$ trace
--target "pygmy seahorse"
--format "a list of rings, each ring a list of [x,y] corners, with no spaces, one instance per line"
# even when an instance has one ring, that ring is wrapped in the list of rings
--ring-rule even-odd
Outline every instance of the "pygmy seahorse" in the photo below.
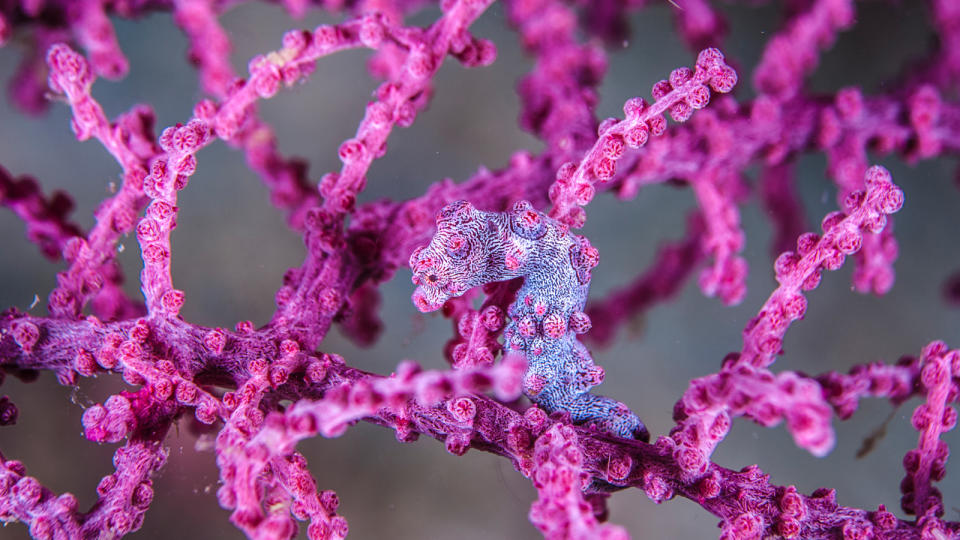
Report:
[[[649,437],[646,427],[623,403],[588,392],[603,380],[604,370],[595,364],[589,352],[576,336],[589,330],[591,323],[584,311],[592,269],[598,264],[598,252],[585,237],[572,234],[569,228],[535,209],[526,201],[518,201],[509,212],[481,212],[467,201],[457,201],[441,209],[437,216],[437,232],[428,246],[417,248],[409,259],[417,287],[411,299],[422,313],[437,310],[451,297],[459,296],[475,286],[522,277],[524,281],[508,311],[510,319],[504,331],[505,354],[521,353],[529,363],[523,382],[524,395],[547,412],[567,411],[573,423],[591,425],[619,436],[647,441]]]

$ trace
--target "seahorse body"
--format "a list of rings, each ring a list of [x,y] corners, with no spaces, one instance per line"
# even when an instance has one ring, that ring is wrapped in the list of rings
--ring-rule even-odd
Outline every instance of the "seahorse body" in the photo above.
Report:
[[[528,365],[523,384],[524,394],[548,412],[568,411],[574,423],[591,424],[620,436],[648,441],[649,435],[643,423],[624,404],[588,391],[603,380],[604,372],[576,336],[590,329],[590,318],[583,312],[589,288],[590,272],[598,263],[598,253],[585,237],[570,233],[568,227],[533,209],[527,201],[518,201],[510,212],[480,212],[465,200],[446,205],[437,215],[437,232],[429,245],[416,249],[409,260],[417,287],[411,299],[422,312],[438,310],[450,297],[459,296],[474,286],[521,277],[525,280],[508,312],[510,319],[504,333],[506,353],[519,352],[526,356]]]

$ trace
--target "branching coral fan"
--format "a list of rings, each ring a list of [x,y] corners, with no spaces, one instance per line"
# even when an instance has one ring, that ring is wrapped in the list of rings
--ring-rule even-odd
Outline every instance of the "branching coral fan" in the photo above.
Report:
[[[868,151],[919,160],[953,153],[960,139],[955,98],[960,74],[960,2],[928,1],[938,40],[929,57],[873,95],[854,87],[819,96],[806,86],[822,54],[857,18],[853,0],[788,1],[782,27],[767,40],[758,66],[747,78],[724,53],[725,17],[705,0],[671,2],[679,33],[697,55],[693,68],[679,67],[653,86],[650,103],[639,96],[625,101],[622,118],[597,119],[597,91],[607,64],[601,44],[625,39],[627,16],[647,2],[516,0],[502,6],[535,64],[519,85],[522,127],[543,141],[541,152],[518,151],[506,166],[456,183],[444,180],[408,200],[358,201],[372,164],[384,155],[394,127],[410,127],[432,102],[436,75],[450,56],[468,69],[493,64],[497,46],[469,32],[493,0],[444,0],[430,12],[422,1],[281,1],[293,17],[315,7],[337,12],[340,23],[284,33],[278,49],[250,60],[246,78],[237,77],[230,62],[231,41],[219,17],[237,1],[0,1],[0,46],[20,38],[30,47],[10,86],[12,99],[27,113],[68,105],[77,139],[96,139],[119,164],[123,182],[97,207],[95,225],[87,232],[70,220],[70,198],[45,192],[35,179],[0,168],[0,203],[25,222],[28,237],[49,259],[66,261],[40,317],[12,307],[0,314],[0,374],[28,381],[49,370],[66,387],[85,377],[119,375],[128,387],[82,412],[83,435],[92,442],[120,444],[89,508],[28,474],[29,456],[0,455],[0,520],[25,523],[34,538],[115,538],[141,529],[169,452],[164,440],[179,426],[216,435],[217,501],[250,539],[292,538],[304,521],[307,538],[343,538],[349,530],[335,494],[314,478],[296,444],[307,437],[336,437],[361,420],[394,429],[399,442],[434,437],[458,457],[472,448],[501,456],[531,481],[538,494],[528,518],[547,538],[625,538],[626,529],[607,523],[607,499],[618,490],[636,487],[658,504],[681,495],[720,519],[720,538],[960,539],[960,523],[948,520],[936,482],[944,478],[949,448],[942,435],[956,426],[960,352],[939,341],[917,345],[921,355],[816,375],[771,369],[792,323],[803,318],[825,271],[853,265],[853,290],[882,296],[892,289],[898,249],[891,216],[910,202],[885,168],[868,162]],[[240,150],[307,249],[302,264],[284,274],[272,319],[260,328],[243,319],[230,329],[193,324],[179,314],[188,298],[175,284],[171,268],[180,194],[202,162],[198,151],[221,140]],[[673,407],[674,427],[650,444],[643,412],[589,391],[605,377],[583,342],[603,345],[634,315],[675,294],[700,265],[699,289],[730,306],[744,301],[748,273],[739,213],[751,185],[742,175],[754,165],[762,170],[757,189],[776,228],[774,273],[778,286],[744,328],[741,350],[706,362]],[[805,495],[793,485],[777,486],[756,466],[730,471],[711,460],[738,416],[768,427],[784,421],[797,446],[821,457],[836,445],[831,417],[849,418],[863,397],[882,397],[896,404],[920,398],[911,420],[919,441],[903,458],[902,519],[884,507],[845,508],[827,488]],[[363,112],[356,135],[339,145],[340,169],[312,182],[304,163],[281,154],[272,128],[258,113],[258,103],[308,80],[322,57],[356,48],[371,49],[370,72],[382,82]],[[586,303],[592,273],[602,255],[581,233],[592,198],[607,191],[631,200],[644,185],[671,182],[691,188],[697,204],[684,239],[661,250],[650,269],[602,301]],[[142,104],[110,120],[91,90],[97,78],[123,78],[130,68],[110,20],[167,11],[186,36],[204,97],[181,122],[155,133],[152,108]],[[371,343],[380,328],[378,289],[410,261],[416,307],[452,318],[456,335],[445,350],[452,369],[437,372],[403,360],[389,376],[367,373],[325,347],[333,323],[360,344]],[[824,153],[840,207],[822,217],[822,234],[806,231],[792,166],[805,153]],[[142,298],[126,294],[117,245],[131,233],[140,245]],[[19,409],[7,396],[0,398],[0,426],[16,424]],[[437,19],[423,27],[404,22],[424,8]],[[752,100],[736,95],[751,80]],[[956,300],[957,277],[944,288]]]

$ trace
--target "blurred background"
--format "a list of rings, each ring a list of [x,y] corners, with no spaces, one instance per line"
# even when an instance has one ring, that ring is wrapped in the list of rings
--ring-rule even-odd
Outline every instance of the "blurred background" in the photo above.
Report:
[[[943,301],[942,284],[960,265],[960,191],[954,183],[955,157],[909,165],[893,157],[874,159],[890,169],[907,198],[895,222],[901,249],[895,288],[883,299],[851,292],[849,266],[825,276],[821,286],[809,295],[807,318],[792,327],[776,367],[814,374],[915,353],[934,338],[960,347],[960,310]],[[321,489],[336,489],[353,538],[521,539],[541,537],[526,518],[536,491],[506,460],[475,451],[456,458],[431,438],[401,445],[390,430],[361,423],[336,440],[317,438],[300,444]],[[301,264],[305,249],[267,200],[266,191],[238,153],[218,142],[198,154],[198,169],[180,198],[179,228],[174,231],[173,279],[186,293],[185,320],[202,325],[232,327],[238,319],[267,323],[284,269]],[[540,143],[517,128],[516,82],[531,66],[497,3],[473,27],[474,34],[495,41],[500,55],[491,67],[467,70],[449,60],[438,73],[435,100],[411,128],[394,130],[387,155],[373,165],[360,201],[415,197],[442,177],[462,181],[481,167],[501,168],[516,149],[541,150]],[[740,331],[773,289],[770,222],[754,196],[742,209],[750,266],[749,295],[732,309],[703,296],[692,281],[673,302],[656,307],[620,331],[614,346],[592,351],[609,376],[598,390],[628,404],[646,423],[654,437],[670,430],[672,407],[691,379],[717,370],[725,353],[740,349]],[[767,430],[740,418],[713,459],[731,469],[758,463],[776,485],[794,484],[804,494],[823,486],[835,488],[840,504],[871,509],[883,504],[900,516],[901,457],[918,439],[909,422],[916,399],[895,410],[885,436],[866,458],[854,458],[863,440],[892,413],[889,403],[866,400],[852,420],[839,423],[836,449],[822,460],[796,448],[782,426]],[[82,381],[77,388],[60,387],[51,373],[31,385],[9,378],[0,390],[20,406],[19,424],[0,430],[0,448],[7,458],[24,460],[28,472],[54,491],[75,493],[84,509],[93,503],[98,478],[112,471],[110,459],[116,445],[96,445],[82,439],[80,421],[84,407],[124,388],[117,376]],[[282,153],[309,159],[311,179],[340,168],[337,146],[353,134],[376,82],[365,73],[366,51],[347,51],[322,60],[309,81],[261,104],[262,116],[276,128]],[[69,128],[69,108],[58,102],[42,117],[30,118],[0,101],[0,163],[13,174],[35,174],[46,192],[66,188],[76,198],[75,220],[88,230],[95,206],[118,180],[119,168],[96,141],[76,142]],[[659,243],[680,238],[694,195],[686,188],[653,185],[626,203],[604,193],[591,203],[583,232],[600,251],[601,262],[594,272],[592,298],[601,298],[648,266]],[[188,43],[166,13],[135,21],[115,20],[119,40],[133,68],[121,82],[98,81],[93,92],[111,117],[140,102],[154,106],[159,129],[187,119],[200,94],[194,70],[184,60]],[[925,4],[917,2],[858,2],[858,23],[827,52],[809,85],[820,92],[857,84],[868,94],[884,91],[883,84],[934,44]],[[190,538],[243,538],[214,497],[219,482],[211,442],[177,428],[166,441],[171,458],[155,482],[155,501],[135,539]],[[431,368],[446,367],[441,346],[452,335],[449,321],[434,314],[420,315],[411,304],[410,271],[403,269],[382,288],[385,331],[374,347],[358,349],[333,329],[321,350],[342,354],[351,365],[386,375],[404,358]],[[637,95],[649,98],[651,84],[695,59],[673,32],[671,10],[682,8],[683,0],[655,4],[632,18],[632,38],[609,52],[610,69],[601,90],[600,117],[620,115],[623,101]],[[6,209],[0,212],[0,310],[12,306],[40,315],[61,263],[51,264],[24,238],[24,226]],[[634,538],[715,538],[718,519],[683,498],[656,505],[637,489],[613,495],[610,521],[626,526]],[[222,18],[234,42],[234,66],[243,74],[249,57],[279,48],[283,31],[337,20],[319,13],[293,22],[279,6],[239,5]],[[720,6],[731,24],[723,50],[742,74],[735,96],[751,99],[750,75],[769,36],[780,27],[780,7]],[[825,157],[812,154],[800,160],[797,177],[811,225],[835,207],[835,189],[825,177]],[[960,520],[960,486],[955,465],[941,483],[948,519]],[[134,295],[141,262],[135,237],[124,238],[120,257]],[[0,53],[0,81],[9,81],[26,45],[17,34]],[[0,539],[26,539],[26,526],[14,524],[0,528]],[[440,12],[431,7],[410,21],[428,25]],[[956,448],[956,430],[944,438]]]

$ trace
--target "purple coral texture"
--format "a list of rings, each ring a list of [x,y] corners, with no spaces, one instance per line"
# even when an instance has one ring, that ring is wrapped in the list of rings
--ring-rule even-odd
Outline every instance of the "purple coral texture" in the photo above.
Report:
[[[955,155],[960,143],[960,2],[931,0],[924,3],[933,38],[929,51],[873,90],[862,84],[822,93],[809,84],[823,57],[843,33],[856,29],[860,4],[850,0],[799,0],[783,3],[780,25],[757,45],[752,73],[727,51],[737,50],[738,28],[709,0],[644,1],[478,0],[273,0],[294,20],[321,11],[331,23],[276,35],[276,48],[248,59],[246,75],[235,73],[233,49],[244,36],[227,30],[223,21],[244,2],[217,0],[0,0],[0,55],[23,55],[9,82],[9,99],[26,116],[69,110],[69,127],[79,141],[94,140],[115,161],[117,178],[85,228],[72,219],[73,198],[24,172],[0,165],[0,207],[21,222],[29,242],[59,268],[43,305],[0,308],[0,381],[4,390],[50,376],[76,394],[93,378],[114,380],[110,395],[82,404],[81,437],[113,450],[112,470],[80,497],[54,488],[57,482],[30,474],[32,455],[10,455],[3,442],[27,415],[13,394],[0,396],[0,517],[6,528],[39,539],[114,539],[149,529],[151,520],[173,520],[150,510],[171,456],[171,436],[184,430],[219,471],[208,496],[224,510],[219,519],[256,540],[345,538],[353,518],[322,477],[328,463],[308,464],[302,440],[337,437],[363,422],[392,430],[399,444],[434,438],[452,455],[491,453],[529,480],[536,495],[522,514],[546,539],[619,539],[646,534],[617,525],[608,505],[618,492],[636,489],[657,504],[684,497],[712,516],[721,539],[960,540],[960,525],[935,483],[944,479],[960,394],[960,352],[935,336],[883,358],[811,375],[796,356],[797,370],[773,370],[789,345],[787,333],[824,301],[820,281],[844,279],[824,272],[849,267],[849,296],[884,297],[894,290],[899,247],[892,216],[911,205],[912,187],[877,163],[881,158],[909,163]],[[273,315],[259,326],[237,312],[229,328],[190,323],[185,306],[192,299],[174,273],[175,231],[199,226],[180,217],[206,148],[218,144],[239,152],[290,230],[302,238],[301,263],[276,278]],[[532,62],[518,84],[521,126],[537,145],[460,181],[437,180],[423,192],[372,200],[364,193],[374,164],[424,116],[444,90],[439,75],[451,62],[472,70],[494,65],[500,45],[473,33],[492,11],[505,18]],[[919,434],[888,481],[900,490],[900,508],[845,506],[830,485],[808,493],[792,484],[778,485],[755,464],[736,470],[722,466],[718,452],[740,417],[761,427],[784,426],[797,448],[821,458],[838,446],[833,419],[848,420],[868,396],[914,407],[907,423]],[[656,305],[675,299],[689,282],[722,311],[750,304],[739,350],[698,359],[695,375],[656,411],[638,410],[592,390],[617,369],[597,366],[590,348],[603,349]],[[334,149],[340,170],[310,172],[305,160],[288,156],[262,105],[323,81],[311,75],[330,55],[361,49],[377,88],[357,114],[356,132]],[[588,208],[595,197],[642,199],[654,183],[688,188],[693,203],[680,238],[663,242],[646,269],[600,298],[587,298],[604,254],[588,238]],[[187,62],[196,68],[196,105],[158,133],[152,104],[139,104],[112,117],[93,88],[99,79],[121,80],[134,70],[116,28],[148,17],[169,17],[187,42]],[[365,347],[380,338],[382,293],[394,276],[412,276],[412,307],[451,320],[455,335],[433,358],[395,359],[392,373],[374,373],[330,346],[332,330]],[[629,42],[632,23],[654,8],[669,11],[691,67],[675,67],[647,93],[635,88],[615,118],[599,118],[600,89],[611,52]],[[747,208],[754,194],[770,222],[772,253],[765,267],[748,269]],[[822,177],[835,197],[810,210],[797,162],[810,154],[825,160]],[[954,268],[927,284],[949,309],[957,309],[960,273]],[[139,276],[126,276],[119,258],[126,241],[139,247]],[[773,290],[764,302],[747,284],[750,272],[773,275]],[[672,425],[653,436],[640,418],[672,410]],[[641,395],[658,383],[643,377],[626,386]],[[808,232],[807,211],[819,215],[821,232]],[[957,252],[956,230],[939,250]],[[726,2],[757,10],[763,1]]]

